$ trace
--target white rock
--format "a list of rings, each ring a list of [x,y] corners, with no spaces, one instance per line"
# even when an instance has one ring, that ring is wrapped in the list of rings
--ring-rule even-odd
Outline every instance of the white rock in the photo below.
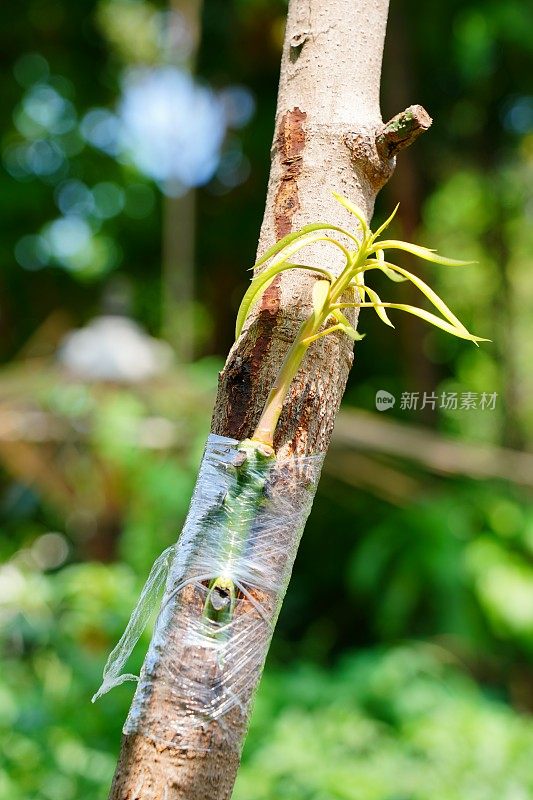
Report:
[[[138,324],[132,320],[122,316],[102,316],[93,320],[84,328],[69,333],[60,344],[57,357],[61,365],[74,375],[90,381],[108,381],[132,383],[145,381],[167,371],[172,363],[173,353],[169,345],[146,334]]]

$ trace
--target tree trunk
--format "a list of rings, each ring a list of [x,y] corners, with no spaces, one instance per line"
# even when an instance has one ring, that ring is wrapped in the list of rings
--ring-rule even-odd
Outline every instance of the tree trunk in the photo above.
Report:
[[[290,0],[282,63],[269,186],[258,254],[279,238],[309,222],[323,221],[353,229],[355,220],[331,197],[333,189],[358,204],[370,220],[376,195],[393,170],[395,153],[429,123],[422,121],[411,135],[398,138],[398,124],[383,126],[379,108],[380,71],[389,0]],[[212,681],[210,653],[186,643],[182,633],[188,621],[201,614],[202,604],[193,585],[175,595],[165,607],[164,622],[159,624],[158,641],[144,667],[111,792],[112,800],[225,800],[231,796],[249,718],[254,691],[258,683],[286,581],[291,570],[301,531],[301,520],[288,519],[275,530],[276,557],[271,565],[280,587],[277,596],[255,592],[254,607],[260,602],[272,625],[254,641],[253,658],[248,662],[246,688],[223,721],[205,718],[200,722],[190,713],[189,692]],[[234,347],[221,374],[212,425],[213,433],[241,441],[252,434],[275,376],[302,320],[309,314],[312,279],[303,269],[286,271],[269,286]],[[312,345],[292,385],[276,431],[275,448],[279,458],[323,453],[327,448],[353,356],[351,341],[343,335],[329,335]],[[282,471],[274,478],[273,495],[286,499],[288,508],[298,501],[298,490]],[[308,257],[334,271],[341,266],[324,245],[316,245]],[[252,608],[237,618],[235,637],[246,635],[246,627],[258,622]]]

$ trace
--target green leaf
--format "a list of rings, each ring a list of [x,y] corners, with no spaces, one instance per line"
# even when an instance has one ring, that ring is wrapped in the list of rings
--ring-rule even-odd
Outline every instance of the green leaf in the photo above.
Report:
[[[303,340],[303,343],[308,346],[312,343],[338,330],[342,331],[355,341],[359,341],[364,338],[364,334],[360,334],[347,322],[346,324],[342,323],[335,324],[316,334],[308,337]]]
[[[374,253],[379,249],[398,249],[415,255],[427,261],[447,266],[463,266],[472,264],[477,262],[471,261],[465,261],[447,258],[439,255],[433,250],[425,247],[402,241],[396,240],[384,240],[375,243],[375,247],[371,248]]]
[[[374,308],[378,316],[384,323],[393,328],[395,327],[389,318],[384,308],[381,300],[378,294],[366,285],[362,287],[363,291],[367,293],[369,297],[371,302],[374,304]]]
[[[240,334],[246,319],[258,299],[258,294],[267,288],[267,281],[271,281],[273,276],[288,269],[299,268],[310,270],[323,275],[330,280],[335,280],[333,275],[328,269],[306,265],[295,265],[286,261],[290,256],[307,245],[322,241],[339,248],[349,263],[353,260],[350,252],[338,241],[328,236],[308,233],[304,236],[295,236],[291,243],[284,248],[283,253],[279,253],[277,258],[267,267],[254,276],[250,285],[242,300],[238,311],[236,325],[236,339]]]
[[[415,285],[430,301],[445,318],[456,327],[466,330],[464,326],[435,291],[417,276],[405,269],[388,262],[376,262],[374,265],[371,261],[366,263],[371,265],[370,267],[364,266],[363,270],[372,269],[378,269],[382,271],[384,266],[393,272],[397,272]]]
[[[293,269],[297,266],[288,262],[275,262],[253,278],[251,283],[242,300],[237,314],[236,327],[236,339],[240,336],[246,319],[264,291],[268,288],[276,276],[282,272]],[[321,268],[303,265],[298,265],[298,268],[316,272],[332,280],[333,276],[329,271]]]
[[[241,333],[245,322],[247,318],[251,313],[259,301],[262,295],[268,288],[271,284],[280,270],[266,278],[264,282],[259,282],[253,281],[249,288],[243,297],[237,313],[235,337],[237,340]]]
[[[361,226],[363,232],[365,236],[369,233],[369,228],[367,222],[363,213],[357,206],[349,201],[341,195],[333,191],[334,198],[345,208],[357,218]]]
[[[317,280],[313,286],[312,293],[312,300],[314,316],[318,320],[323,311],[328,299],[331,286],[330,281],[324,280]]]
[[[302,227],[300,230],[288,234],[268,248],[258,261],[254,265],[251,269],[255,269],[265,263],[271,258],[281,252],[284,248],[289,246],[290,244],[303,238],[314,232],[329,230],[338,232],[350,238],[359,246],[359,241],[354,235],[342,228],[337,226],[331,225],[327,223],[314,223]]]
[[[380,269],[388,278],[394,282],[404,282],[408,280],[408,278],[396,272],[384,264],[387,262],[380,262]]]
[[[343,324],[348,326],[353,327],[347,318],[342,312],[340,309],[336,308],[332,310],[331,315],[332,316],[339,322]]]
[[[343,328],[344,332],[348,335],[355,341],[359,341],[363,339],[366,334],[362,334],[357,331],[351,324],[347,318],[340,309],[334,309],[332,312],[332,316],[340,323],[344,326]]]
[[[366,334],[362,334],[357,331],[354,327],[349,324],[340,324],[340,329],[354,341],[360,341],[364,338]]]
[[[359,333],[354,327],[348,318],[342,312],[339,308],[334,308],[331,313],[331,316],[335,318],[340,324],[339,330],[341,330],[355,342],[359,342],[366,337],[366,333]]]
[[[416,316],[437,327],[457,337],[474,342],[476,344],[481,341],[492,341],[489,339],[472,335],[463,327],[458,328],[445,320],[421,308],[405,304],[391,303],[383,303],[382,305],[387,308],[399,309]],[[363,307],[374,307],[373,303],[359,304]]]
[[[303,248],[318,242],[325,242],[331,244],[341,250],[348,263],[352,261],[352,254],[337,240],[331,237],[316,234],[307,234],[303,237],[299,237],[290,244],[285,247],[282,252],[278,253],[278,258],[274,259],[269,266],[271,267],[277,264],[282,264],[286,262],[289,257]],[[257,264],[252,269],[256,270]],[[259,262],[257,263],[261,266]]]
[[[381,233],[387,228],[392,221],[396,214],[398,210],[400,204],[398,203],[389,217],[385,221],[376,231],[372,236],[372,241],[376,241]]]

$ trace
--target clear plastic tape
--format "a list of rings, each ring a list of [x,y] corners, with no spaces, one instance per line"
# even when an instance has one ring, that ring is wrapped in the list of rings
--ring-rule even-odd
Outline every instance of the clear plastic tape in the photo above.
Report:
[[[312,504],[324,456],[267,459],[233,439],[209,435],[187,519],[176,547],[168,549],[156,562],[123,637],[108,660],[101,689],[95,697],[131,676],[120,673],[153,607],[154,592],[169,564],[168,578],[159,616],[124,731],[128,734],[139,732],[167,746],[183,749],[209,749],[214,736],[225,739],[226,746],[238,749],[258,676],[264,664],[276,619],[287,587],[299,541]],[[169,718],[159,716],[157,709],[173,707]]]

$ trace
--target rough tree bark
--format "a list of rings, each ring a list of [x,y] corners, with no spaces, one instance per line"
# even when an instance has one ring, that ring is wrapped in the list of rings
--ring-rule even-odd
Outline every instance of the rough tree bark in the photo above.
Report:
[[[290,0],[282,63],[269,186],[258,251],[260,255],[275,240],[309,222],[324,221],[354,229],[354,219],[331,197],[333,189],[358,204],[370,220],[376,195],[393,171],[395,154],[429,126],[431,119],[416,105],[384,125],[379,110],[380,71],[389,0]],[[125,735],[110,797],[114,800],[228,800],[232,791],[248,722],[253,692],[259,681],[269,639],[259,643],[251,669],[249,692],[242,707],[233,709],[226,721],[232,728],[231,742],[224,736],[215,720],[187,733],[197,744],[182,750],[175,730],[189,724],[180,700],[180,681],[201,683],[209,669],[204,654],[184,645],[180,632],[187,619],[202,613],[202,603],[191,586],[174,599],[164,647],[143,677],[136,709],[137,718],[142,717],[142,732]],[[272,382],[303,318],[307,316],[313,278],[301,269],[284,272],[269,287],[233,349],[220,376],[212,432],[241,440],[252,434]],[[276,432],[275,447],[279,455],[309,455],[327,450],[353,356],[351,341],[344,335],[331,335],[312,345],[291,388]],[[281,572],[292,566],[299,534],[288,527],[280,536],[278,551],[287,555],[272,568]],[[309,257],[333,270],[340,266],[323,245],[317,245]],[[178,666],[179,676],[171,694],[159,677]],[[277,608],[269,597],[257,597],[275,623]],[[237,636],[249,617],[244,613],[237,622]]]

